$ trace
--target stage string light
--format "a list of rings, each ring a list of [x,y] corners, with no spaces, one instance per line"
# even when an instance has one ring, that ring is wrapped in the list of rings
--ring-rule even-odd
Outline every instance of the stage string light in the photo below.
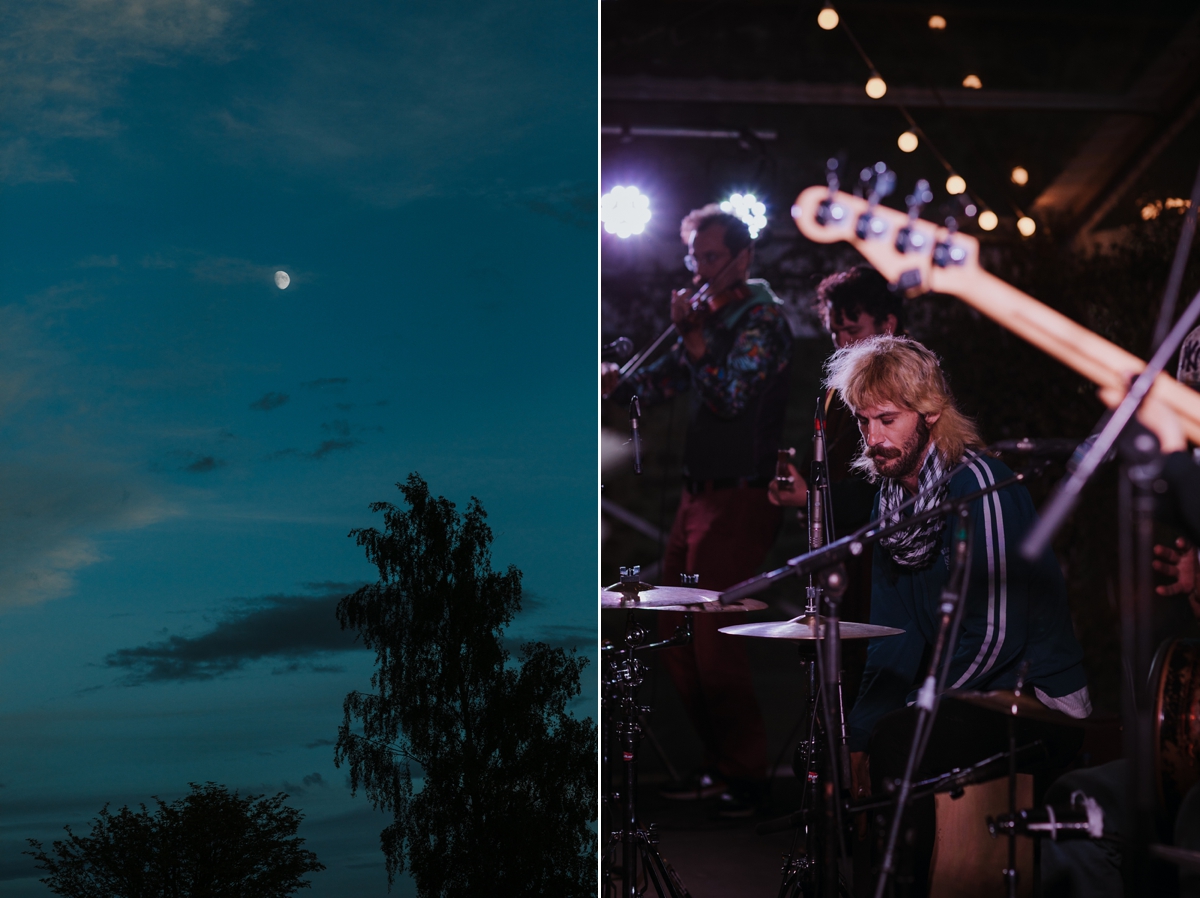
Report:
[[[916,150],[919,144],[917,135],[911,131],[905,131],[899,135],[897,142],[898,148],[903,152],[910,153]]]
[[[914,151],[918,142],[923,142],[934,155],[948,174],[946,189],[952,195],[959,195],[967,192],[966,181],[955,172],[954,168],[922,130],[903,104],[897,103],[896,107],[909,123],[910,130],[898,138],[898,145],[904,152],[911,152],[900,141],[909,142],[907,135],[911,134]],[[838,23],[870,72],[870,77],[866,86],[866,93],[873,99],[880,99],[886,94],[887,84],[853,33],[846,21],[839,19]],[[945,19],[938,14],[928,20],[929,28],[940,31],[946,27]],[[977,75],[970,75],[964,82],[973,80],[969,87],[981,88],[982,84]],[[827,8],[832,8],[830,3],[826,3]]]
[[[643,232],[651,216],[649,197],[641,193],[636,186],[616,186],[602,197],[600,205],[600,218],[606,232],[623,239]]]
[[[978,215],[978,224],[981,230],[988,231],[994,230],[998,224],[998,217],[996,213],[991,210],[985,210]]]
[[[1025,237],[1030,237],[1036,232],[1036,224],[1033,219],[1027,216],[1021,216],[1017,222],[1017,228],[1021,235]]]
[[[981,80],[976,74],[968,74],[963,80],[962,85],[964,88],[973,89],[982,89],[982,84]]]
[[[1027,184],[1029,180],[1029,174],[1027,170],[1021,166],[1017,166],[1012,169],[1010,176],[1012,183],[1022,187]]]
[[[839,15],[833,7],[831,2],[826,2],[824,6],[818,15],[817,20],[819,26],[824,30],[833,30],[840,23]]]
[[[747,224],[752,239],[756,239],[759,233],[767,225],[767,219],[765,215],[766,205],[758,200],[754,194],[746,194],[734,193],[727,200],[720,203],[720,209],[724,212],[734,215]]]

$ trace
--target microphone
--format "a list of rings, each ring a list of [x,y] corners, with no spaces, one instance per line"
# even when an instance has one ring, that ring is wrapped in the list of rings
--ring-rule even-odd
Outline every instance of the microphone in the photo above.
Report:
[[[640,475],[642,471],[642,461],[639,422],[641,415],[639,398],[635,395],[631,398],[629,411],[631,431],[631,437],[634,453],[634,473]]]
[[[827,476],[827,472],[824,454],[824,443],[822,432],[824,425],[823,415],[818,414],[814,421],[813,458],[811,468],[808,495],[809,551],[823,547],[826,541],[824,500],[823,489]]]
[[[627,337],[622,336],[612,342],[601,347],[601,360],[618,362],[627,359],[633,352],[634,347],[632,341]]]
[[[987,818],[988,831],[992,836],[1013,834],[1030,836],[1050,836],[1052,841],[1067,837],[1099,839],[1104,836],[1104,812],[1096,800],[1077,790],[1071,797],[1071,803],[1066,806],[1045,805],[1041,808],[1022,809],[1013,814],[1004,814]]]

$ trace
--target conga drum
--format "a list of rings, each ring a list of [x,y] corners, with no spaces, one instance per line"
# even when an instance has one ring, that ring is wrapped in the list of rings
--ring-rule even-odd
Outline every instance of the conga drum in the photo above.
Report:
[[[1183,798],[1191,787],[1200,781],[1200,640],[1178,638],[1165,641],[1157,651],[1152,668],[1150,684],[1154,691],[1154,714],[1155,770],[1159,804],[1167,821],[1174,821]]]

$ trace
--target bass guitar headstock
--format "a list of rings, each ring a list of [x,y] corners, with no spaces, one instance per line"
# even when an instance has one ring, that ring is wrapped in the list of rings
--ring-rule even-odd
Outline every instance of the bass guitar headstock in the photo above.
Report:
[[[882,162],[863,170],[866,197],[858,197],[839,190],[836,176],[831,170],[826,187],[814,186],[803,191],[797,198],[790,212],[798,228],[808,239],[821,243],[848,242],[903,295],[909,297],[930,291],[957,293],[962,281],[979,272],[979,243],[974,238],[957,232],[957,221],[951,216],[940,226],[919,217],[920,209],[933,199],[928,182],[921,179],[906,200],[908,214],[879,205],[880,200],[891,192],[895,177]]]

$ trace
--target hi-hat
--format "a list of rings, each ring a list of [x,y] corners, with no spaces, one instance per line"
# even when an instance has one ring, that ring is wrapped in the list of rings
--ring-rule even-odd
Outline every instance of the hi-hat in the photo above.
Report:
[[[656,586],[642,582],[620,583],[600,589],[601,609],[624,609],[655,608],[665,606],[683,606],[717,602],[720,596],[717,591],[688,587]],[[685,608],[679,610],[695,610]]]
[[[824,625],[817,628],[812,627],[812,616],[805,615],[788,621],[775,621],[741,624],[720,628],[719,632],[732,635],[795,640],[813,640],[824,637]],[[847,621],[839,621],[839,632],[842,639],[861,639],[897,635],[903,633],[901,629]]]
[[[1019,694],[1010,690],[997,690],[987,692],[953,691],[945,693],[944,697],[956,699],[990,710],[1020,719],[1029,719],[1062,726],[1081,727],[1086,725],[1084,720],[1071,717],[1044,705],[1031,694],[1025,693]]]

